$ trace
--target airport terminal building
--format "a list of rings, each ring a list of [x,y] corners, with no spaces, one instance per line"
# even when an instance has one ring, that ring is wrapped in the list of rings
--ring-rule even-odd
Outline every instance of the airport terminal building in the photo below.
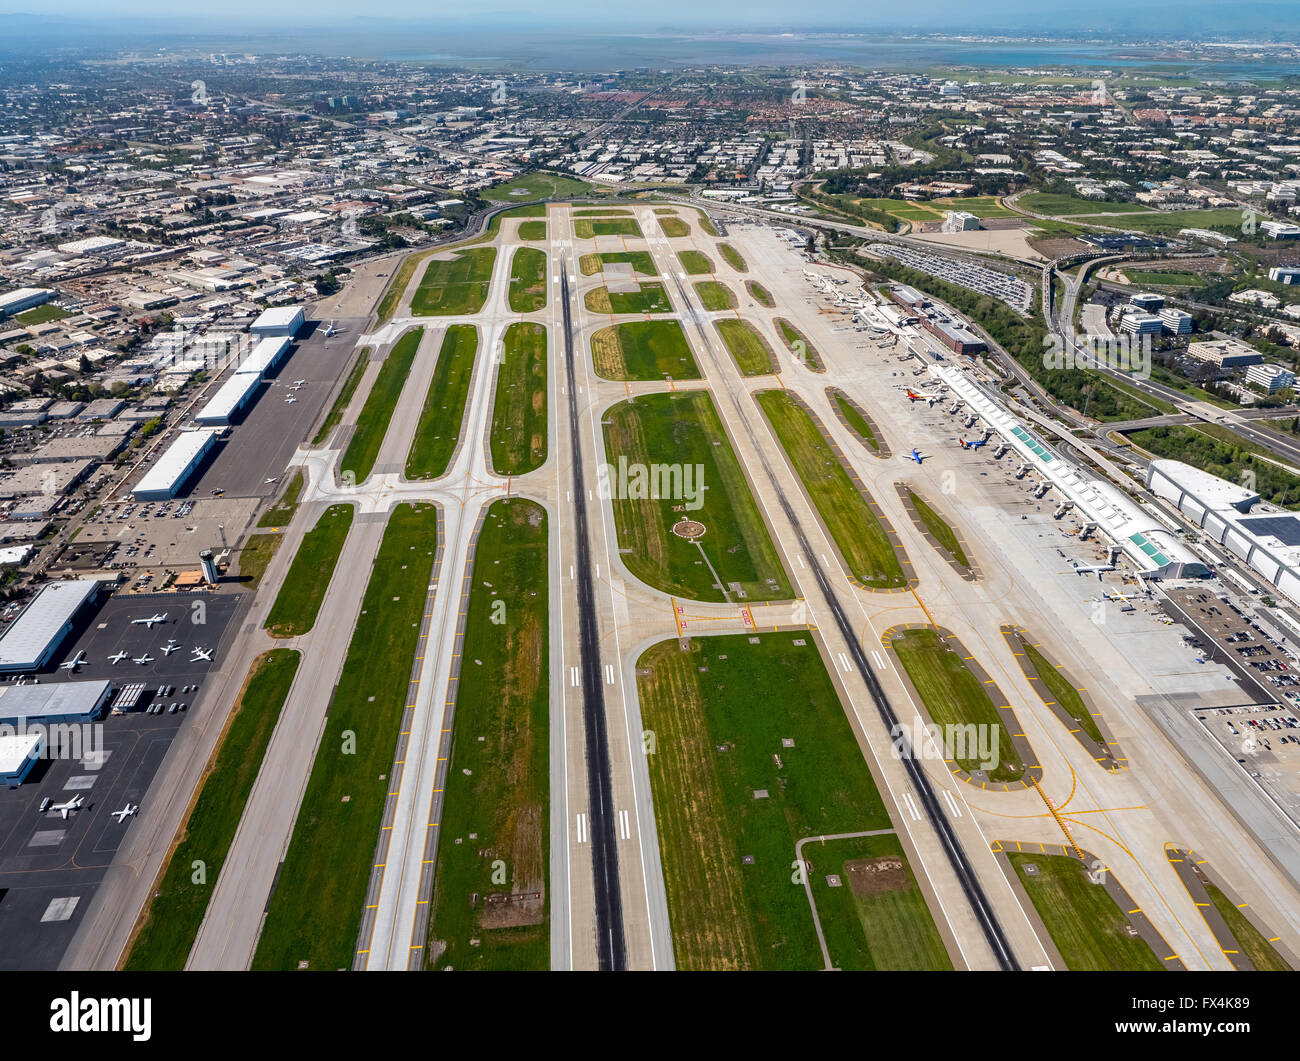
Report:
[[[0,673],[24,673],[40,669],[50,662],[86,607],[92,605],[100,595],[101,583],[96,579],[80,579],[51,582],[45,585],[0,634]]]
[[[929,372],[949,385],[952,392],[1005,443],[1028,471],[1056,490],[1054,501],[1070,503],[1083,520],[1107,536],[1145,578],[1206,578],[1210,573],[1208,566],[1148,507],[1144,507],[1112,483],[1089,475],[1061,457],[1050,445],[1023,424],[964,372],[956,368],[932,365]]]
[[[1155,495],[1170,502],[1193,523],[1273,585],[1292,602],[1300,604],[1300,514],[1278,509],[1262,502],[1258,493],[1178,461],[1157,458],[1148,467],[1146,484]]]

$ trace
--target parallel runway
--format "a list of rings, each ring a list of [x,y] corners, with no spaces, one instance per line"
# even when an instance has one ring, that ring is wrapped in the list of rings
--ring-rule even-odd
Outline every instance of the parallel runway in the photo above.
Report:
[[[596,620],[587,511],[587,496],[581,452],[568,276],[568,261],[559,261],[563,320],[563,337],[572,451],[573,509],[576,537],[575,561],[581,653],[583,716],[586,743],[590,830],[595,891],[597,956],[600,970],[623,970],[626,960],[614,812],[611,795],[611,772],[600,651],[600,638]]]

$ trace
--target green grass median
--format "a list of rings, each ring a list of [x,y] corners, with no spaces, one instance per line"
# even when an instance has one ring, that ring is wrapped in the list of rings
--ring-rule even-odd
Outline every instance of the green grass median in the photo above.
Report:
[[[177,845],[166,862],[124,966],[126,970],[179,971],[184,968],[249,795],[300,662],[299,652],[275,648],[255,660],[204,778]]]
[[[409,480],[437,478],[445,473],[455,451],[462,425],[478,344],[477,328],[473,325],[453,325],[447,329],[405,467],[405,475]]]
[[[346,970],[353,965],[362,911],[387,794],[392,786],[391,772],[440,532],[434,506],[401,504],[392,510],[372,571],[357,622],[331,702],[286,856],[277,877],[252,965],[254,970]]]

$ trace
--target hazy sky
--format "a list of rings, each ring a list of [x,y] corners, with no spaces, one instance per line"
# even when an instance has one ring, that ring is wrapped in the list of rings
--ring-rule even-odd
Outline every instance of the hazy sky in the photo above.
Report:
[[[450,19],[467,22],[506,17],[516,24],[580,22],[594,31],[620,26],[662,27],[704,25],[745,30],[798,29],[833,26],[886,30],[901,29],[972,31],[987,27],[990,31],[1024,34],[1062,30],[1142,30],[1151,35],[1175,35],[1196,31],[1211,33],[1255,33],[1297,26],[1299,5],[1292,0],[1159,0],[1155,2],[1099,0],[1070,4],[1041,0],[819,0],[811,4],[782,0],[657,0],[652,4],[629,4],[624,0],[569,0],[547,5],[510,0],[477,0],[472,4],[442,0],[221,0],[179,7],[174,0],[0,0],[0,11],[50,17],[180,16],[213,20],[287,18],[313,22],[325,18]]]

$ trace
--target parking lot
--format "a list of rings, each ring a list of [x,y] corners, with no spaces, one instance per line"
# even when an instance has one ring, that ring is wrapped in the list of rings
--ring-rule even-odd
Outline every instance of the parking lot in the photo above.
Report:
[[[1192,621],[1192,631],[1185,639],[1188,645],[1202,653],[1203,658],[1223,663],[1241,678],[1244,689],[1258,702],[1285,701],[1300,706],[1300,676],[1293,662],[1279,643],[1251,616],[1249,608],[1234,602],[1230,596],[1199,588],[1168,589],[1167,596],[1177,607],[1171,611],[1177,619],[1179,610]]]
[[[239,538],[255,512],[258,502],[256,498],[202,497],[159,502],[115,501],[101,506],[93,521],[88,521],[70,548],[74,557],[78,550],[97,543],[115,543],[116,547],[105,560],[105,570],[123,570],[134,580],[141,574],[150,574],[150,579],[132,583],[152,589],[160,588],[159,568],[197,569],[202,549],[223,550],[222,533],[232,546]],[[53,566],[57,570],[64,566],[66,558],[62,556]]]

